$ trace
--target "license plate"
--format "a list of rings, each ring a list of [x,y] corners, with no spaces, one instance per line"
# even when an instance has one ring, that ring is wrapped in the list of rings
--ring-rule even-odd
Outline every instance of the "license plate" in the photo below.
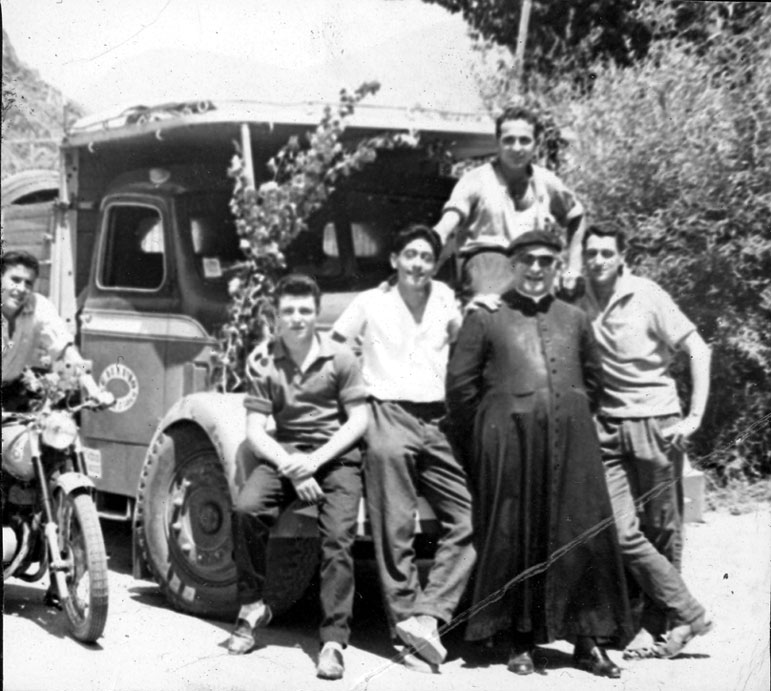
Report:
[[[82,447],[82,451],[86,469],[88,476],[95,479],[102,479],[102,462],[101,451],[97,449]]]

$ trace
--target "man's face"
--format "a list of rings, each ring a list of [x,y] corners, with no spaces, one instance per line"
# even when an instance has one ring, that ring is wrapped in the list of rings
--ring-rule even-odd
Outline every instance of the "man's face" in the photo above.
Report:
[[[35,271],[21,264],[6,267],[1,279],[2,291],[2,313],[9,318],[14,317],[25,305],[31,296],[34,284],[37,277]]]
[[[521,119],[503,121],[501,125],[501,130],[498,138],[499,158],[507,168],[523,168],[531,163],[535,154],[536,144],[534,126],[530,123]]]
[[[392,267],[397,271],[399,285],[406,288],[417,289],[422,289],[427,287],[436,271],[436,259],[431,245],[425,239],[417,238],[408,243],[399,253],[392,253],[391,258]]]
[[[290,346],[308,344],[314,336],[318,312],[313,295],[299,296],[285,295],[280,297],[278,305],[277,333]]]
[[[592,284],[599,286],[605,286],[615,281],[623,264],[623,257],[618,248],[616,237],[591,235],[587,239],[583,254],[587,277]]]
[[[513,284],[516,290],[522,294],[534,298],[539,298],[550,292],[559,266],[559,255],[555,249],[542,245],[533,245],[520,249],[512,258],[513,276]]]

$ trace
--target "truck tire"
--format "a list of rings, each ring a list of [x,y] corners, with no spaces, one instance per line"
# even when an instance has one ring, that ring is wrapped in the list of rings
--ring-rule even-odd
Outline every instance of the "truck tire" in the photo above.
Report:
[[[137,542],[149,569],[170,604],[176,609],[194,615],[225,619],[234,617],[238,608],[236,593],[236,571],[232,556],[231,515],[231,493],[217,453],[205,433],[194,425],[177,425],[156,439],[143,467],[137,497],[135,527]],[[305,538],[289,539],[270,539],[265,597],[276,614],[285,611],[301,598],[316,573],[319,557],[318,540]]]

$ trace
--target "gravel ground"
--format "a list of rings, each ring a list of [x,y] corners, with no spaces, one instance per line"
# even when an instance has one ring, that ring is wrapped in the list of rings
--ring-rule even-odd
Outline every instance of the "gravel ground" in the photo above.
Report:
[[[3,642],[3,688],[9,691],[179,691],[218,690],[307,691],[318,689],[457,691],[514,688],[525,690],[598,689],[702,691],[766,691],[769,687],[769,621],[771,582],[771,510],[766,506],[738,517],[725,512],[707,512],[704,522],[687,526],[684,576],[693,592],[712,612],[718,624],[712,633],[691,643],[684,654],[670,661],[653,660],[625,663],[621,680],[600,679],[570,667],[570,646],[561,642],[543,649],[538,675],[514,678],[500,661],[484,662],[473,649],[463,644],[460,628],[445,636],[451,656],[438,675],[415,674],[392,661],[372,564],[359,564],[353,642],[346,652],[346,676],[341,682],[324,682],[314,677],[316,611],[311,602],[274,623],[265,635],[266,646],[244,657],[229,656],[224,647],[231,623],[198,619],[170,611],[153,582],[133,580],[130,573],[130,541],[127,525],[105,524],[111,571],[111,606],[106,633],[97,646],[82,646],[68,637],[60,613],[41,604],[45,583],[31,585],[11,580],[4,588]],[[621,663],[620,653],[611,650],[611,656]]]

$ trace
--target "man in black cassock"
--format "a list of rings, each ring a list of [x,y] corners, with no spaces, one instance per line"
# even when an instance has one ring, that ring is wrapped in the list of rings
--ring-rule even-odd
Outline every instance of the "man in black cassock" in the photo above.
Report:
[[[592,412],[601,387],[601,368],[591,327],[584,312],[553,297],[551,290],[559,266],[560,238],[546,231],[529,231],[514,240],[508,250],[514,271],[512,289],[504,294],[497,309],[478,308],[466,317],[448,366],[447,395],[450,427],[463,448],[474,498],[474,524],[478,557],[472,612],[466,635],[469,640],[487,639],[502,631],[511,638],[509,669],[518,674],[533,673],[533,646],[563,638],[575,642],[574,665],[602,676],[617,678],[621,673],[602,647],[609,642],[622,643],[630,637],[631,627],[624,575]],[[532,567],[534,573],[512,585],[513,579]]]

